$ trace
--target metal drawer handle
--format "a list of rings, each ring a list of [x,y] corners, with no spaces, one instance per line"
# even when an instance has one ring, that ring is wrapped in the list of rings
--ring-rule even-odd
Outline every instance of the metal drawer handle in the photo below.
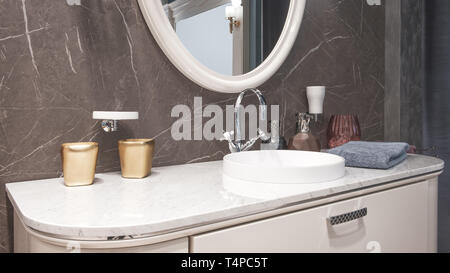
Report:
[[[330,223],[332,226],[341,224],[356,220],[364,217],[367,216],[367,208],[364,208],[359,210],[344,214],[336,216],[333,216],[328,219]]]

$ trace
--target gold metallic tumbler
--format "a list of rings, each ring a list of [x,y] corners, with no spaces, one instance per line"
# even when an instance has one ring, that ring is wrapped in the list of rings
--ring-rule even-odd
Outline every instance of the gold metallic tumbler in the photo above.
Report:
[[[83,143],[68,143],[62,144],[61,149],[61,153],[63,168],[64,180],[65,186],[80,186],[91,185],[94,181],[98,152],[98,143],[92,142],[87,142]]]
[[[151,174],[153,152],[154,148],[154,139],[128,139],[126,140],[120,140],[118,143],[122,176],[125,178],[135,178],[137,179],[146,177]]]

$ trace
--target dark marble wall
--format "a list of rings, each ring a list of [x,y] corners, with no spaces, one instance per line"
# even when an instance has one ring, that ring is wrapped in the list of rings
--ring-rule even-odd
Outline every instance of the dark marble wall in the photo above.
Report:
[[[153,39],[144,22],[136,0],[81,0],[81,5],[67,5],[78,1],[52,0],[0,0],[0,253],[9,249],[4,183],[61,176],[60,143],[76,141],[98,141],[101,147],[98,164],[98,172],[119,170],[116,140],[127,137],[151,137],[156,138],[155,165],[160,166],[221,159],[227,152],[227,143],[202,141],[176,142],[171,138],[170,127],[175,120],[169,116],[171,108],[179,103],[193,105],[193,96],[202,96],[204,104],[232,104],[237,96],[210,92],[192,83],[173,67]],[[365,0],[309,0],[300,34],[290,56],[278,72],[261,88],[269,103],[281,105],[283,135],[292,136],[295,130],[295,112],[308,110],[304,87],[310,85],[327,85],[329,90],[325,103],[326,119],[333,113],[354,113],[359,114],[364,140],[382,140],[384,132],[384,6],[368,6]],[[102,133],[98,122],[91,120],[92,110],[138,110],[141,117],[139,121],[121,122],[120,132],[112,134]],[[319,127],[323,140],[325,130]]]

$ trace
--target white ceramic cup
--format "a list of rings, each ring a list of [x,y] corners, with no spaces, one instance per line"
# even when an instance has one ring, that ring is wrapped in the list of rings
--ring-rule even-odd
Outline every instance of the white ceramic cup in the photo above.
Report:
[[[309,107],[309,113],[312,114],[323,114],[323,104],[325,96],[326,91],[326,87],[324,86],[311,86],[307,87],[307,95]]]

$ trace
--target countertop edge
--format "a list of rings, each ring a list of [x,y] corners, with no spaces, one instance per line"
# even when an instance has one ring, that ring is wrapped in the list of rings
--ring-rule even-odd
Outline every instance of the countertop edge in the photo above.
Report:
[[[255,205],[249,204],[240,207],[232,208],[227,210],[227,214],[235,214],[232,216],[222,218],[213,216],[212,213],[202,215],[192,216],[162,222],[146,224],[138,226],[92,227],[80,227],[56,225],[36,220],[24,214],[16,202],[12,197],[9,188],[10,182],[5,187],[7,195],[13,206],[15,211],[26,226],[38,232],[46,233],[46,235],[58,237],[69,237],[78,236],[83,237],[83,231],[89,231],[88,234],[97,231],[102,231],[103,236],[98,236],[99,239],[114,236],[132,236],[149,237],[189,228],[193,226],[201,226],[216,222],[224,221],[279,209],[282,207],[288,207],[300,202],[307,203],[315,199],[324,199],[331,194],[318,195],[312,198],[294,201],[300,197],[298,196],[285,197],[285,205],[281,206],[273,206],[268,209],[256,209],[243,213],[238,211]],[[445,165],[444,161],[440,160],[440,163],[425,167],[407,171],[401,172],[384,179],[384,181],[376,181],[380,179],[370,179],[366,181],[367,185],[353,185],[345,190],[336,190],[333,194],[340,194],[346,192],[356,191],[377,186],[383,184],[393,183],[400,180],[435,174],[437,174],[444,169]],[[196,224],[187,225],[169,228],[175,222],[187,219],[193,219],[197,217],[208,218]],[[143,234],[133,234],[133,232],[121,232],[125,230],[137,230],[144,228],[150,231]],[[105,234],[105,229],[118,231],[113,234]],[[276,201],[277,200],[268,200],[263,202],[263,204]],[[163,228],[156,229],[155,226],[165,226],[168,228]]]

